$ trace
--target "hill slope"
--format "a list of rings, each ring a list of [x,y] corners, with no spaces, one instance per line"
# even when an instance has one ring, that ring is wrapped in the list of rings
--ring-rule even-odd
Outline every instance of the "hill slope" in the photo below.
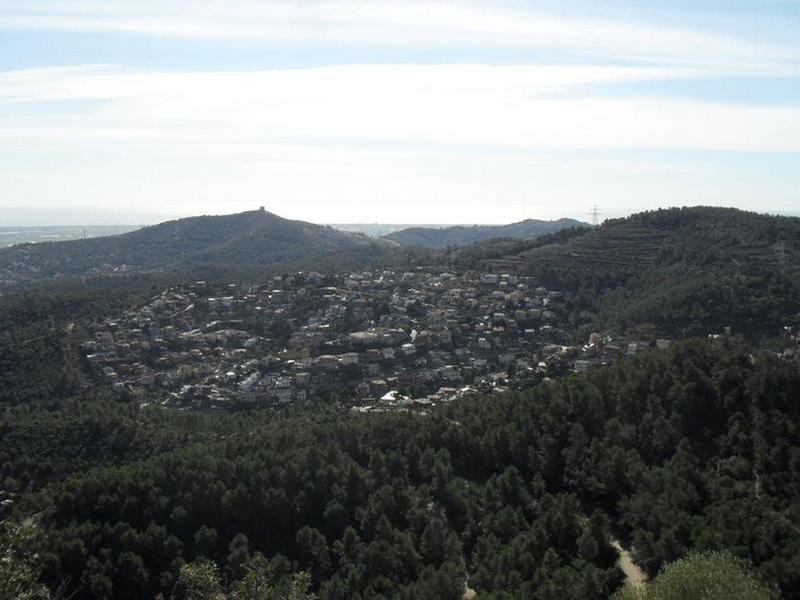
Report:
[[[115,272],[143,272],[235,267],[240,268],[256,267],[260,268],[300,266],[315,263],[321,268],[341,262],[346,265],[392,248],[391,243],[300,221],[287,220],[265,211],[260,210],[231,215],[194,217],[167,222],[121,235],[73,241],[22,245],[0,250],[0,279],[21,280]]]
[[[571,219],[563,218],[555,221],[549,221],[529,219],[519,222],[506,225],[494,226],[490,225],[456,226],[441,228],[417,227],[410,228],[388,234],[384,238],[398,243],[404,246],[420,246],[440,249],[449,246],[460,246],[472,244],[494,238],[530,239],[548,233],[574,227],[589,227],[586,223]]]
[[[537,275],[545,285],[573,291],[576,295],[576,312],[585,311],[593,316],[575,319],[622,330],[647,328],[666,334],[699,334],[727,326],[746,332],[776,330],[781,325],[794,322],[800,309],[800,218],[776,217],[724,208],[692,207],[645,212],[626,218],[607,221],[602,226],[584,231],[566,232],[527,242],[492,242],[456,253],[454,261],[499,270],[512,270]]]

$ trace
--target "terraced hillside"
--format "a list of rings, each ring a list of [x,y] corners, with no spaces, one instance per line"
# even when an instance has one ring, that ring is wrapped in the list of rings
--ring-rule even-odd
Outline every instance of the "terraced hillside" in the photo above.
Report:
[[[612,220],[584,235],[561,244],[552,244],[526,251],[514,257],[535,268],[548,264],[581,272],[595,272],[609,269],[630,271],[636,273],[643,269],[679,263],[689,266],[707,267],[717,264],[740,264],[743,268],[749,267],[773,269],[779,267],[782,246],[785,266],[791,264],[792,255],[798,252],[797,242],[800,238],[800,219],[762,215],[730,209],[702,207],[645,212],[623,219]]]
[[[591,314],[592,323],[623,329],[642,328],[667,333],[700,333],[727,326],[746,332],[776,331],[780,326],[797,322],[800,306],[800,219],[765,215],[724,208],[693,207],[645,212],[623,219],[612,220],[587,232],[578,232],[562,239],[544,238],[497,252],[490,246],[471,251],[482,268],[523,272],[537,276],[546,284],[575,292],[580,310]]]

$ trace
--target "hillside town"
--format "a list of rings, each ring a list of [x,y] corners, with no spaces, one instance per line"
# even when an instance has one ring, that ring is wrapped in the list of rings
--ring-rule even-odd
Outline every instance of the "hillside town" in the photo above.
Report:
[[[581,345],[570,344],[571,334],[564,326],[566,292],[540,287],[532,277],[482,272],[457,273],[421,268],[409,272],[381,271],[332,276],[302,272],[275,277],[263,285],[232,284],[213,288],[204,282],[167,289],[142,306],[89,325],[90,340],[80,344],[87,367],[97,379],[108,383],[121,397],[178,408],[221,410],[251,406],[278,406],[314,400],[334,400],[360,411],[421,410],[472,393],[502,392],[526,387],[564,373],[577,371],[645,349],[649,344],[637,341],[620,343],[595,333]]]

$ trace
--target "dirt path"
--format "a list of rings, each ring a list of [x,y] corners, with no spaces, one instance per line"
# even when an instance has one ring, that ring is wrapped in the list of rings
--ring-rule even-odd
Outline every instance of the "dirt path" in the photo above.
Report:
[[[611,538],[611,546],[615,549],[619,556],[618,563],[619,568],[622,570],[626,577],[626,582],[636,587],[643,585],[648,579],[647,574],[633,562],[632,556],[628,550],[624,549],[618,540]]]

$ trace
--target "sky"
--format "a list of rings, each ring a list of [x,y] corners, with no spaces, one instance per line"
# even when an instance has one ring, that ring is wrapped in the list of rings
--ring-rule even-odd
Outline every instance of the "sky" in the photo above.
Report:
[[[504,223],[530,218],[589,218],[594,205],[605,218],[666,206],[715,205],[800,216],[800,0],[523,1],[494,2],[397,0],[393,2],[229,0],[0,0],[0,226],[83,224],[146,224],[183,216],[231,213],[263,207],[284,217],[323,223]]]

